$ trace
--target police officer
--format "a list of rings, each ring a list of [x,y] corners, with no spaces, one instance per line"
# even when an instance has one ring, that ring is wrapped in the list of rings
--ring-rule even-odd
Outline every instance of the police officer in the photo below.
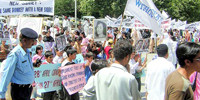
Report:
[[[8,84],[11,82],[11,94],[12,100],[30,100],[31,92],[32,92],[32,88],[31,84],[33,83],[34,79],[34,72],[32,60],[30,56],[30,51],[27,49],[30,48],[34,45],[34,41],[38,38],[38,34],[33,30],[29,28],[23,28],[22,30],[21,28],[21,33],[19,37],[20,41],[19,45],[16,46],[10,53],[7,57],[6,62],[0,77],[0,100],[5,100],[5,92],[6,94]]]

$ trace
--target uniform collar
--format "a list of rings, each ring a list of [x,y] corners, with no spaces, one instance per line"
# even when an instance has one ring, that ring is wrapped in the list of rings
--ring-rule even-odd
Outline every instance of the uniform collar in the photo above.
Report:
[[[110,66],[113,67],[123,70],[123,71],[128,72],[126,68],[120,64],[114,63]]]
[[[26,52],[27,51],[26,53],[23,48],[19,45],[18,46],[18,47],[23,56],[25,56],[27,52],[28,53],[30,52],[27,48]]]

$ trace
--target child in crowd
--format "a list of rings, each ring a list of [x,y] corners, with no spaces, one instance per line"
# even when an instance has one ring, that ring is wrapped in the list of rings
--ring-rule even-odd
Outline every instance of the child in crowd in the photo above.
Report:
[[[46,51],[45,54],[45,61],[41,64],[54,64],[53,61],[53,53],[50,51]]]
[[[112,62],[113,64],[115,60],[113,52],[113,49],[110,49],[109,51],[109,55],[110,55],[108,59],[107,60],[110,66],[111,64],[112,66]]]
[[[67,48],[69,49],[65,49],[65,51],[67,55],[67,59],[66,59],[62,62],[61,66],[65,66],[68,62],[72,62],[72,59],[73,61],[76,57],[77,52],[76,49],[75,49],[71,47]]]
[[[74,47],[77,51],[78,54],[82,53],[81,50],[82,37],[80,36],[76,38],[76,41]]]
[[[62,83],[61,88],[61,89],[58,94],[59,96],[59,100],[79,100],[79,93],[78,92],[71,95],[69,95],[69,94],[65,88],[64,87]],[[68,57],[62,62],[61,67],[68,65],[75,64],[73,61],[76,57],[77,52],[76,49],[74,49],[70,47],[66,50],[64,51],[66,52]]]
[[[82,40],[81,47],[81,51],[83,55],[84,57],[87,51],[87,46],[89,42],[89,41],[86,37],[85,33],[83,31],[80,35],[83,39]]]
[[[42,54],[43,50],[43,47],[40,45],[39,44],[36,48],[36,52],[35,50],[36,53],[37,54],[32,57],[32,62],[35,63],[36,63],[37,58],[38,59],[41,59],[43,62],[45,60],[45,56],[44,58]],[[37,88],[35,87],[35,83],[33,83],[32,86],[33,86],[33,90],[31,95],[31,99],[33,100],[37,100],[35,99],[37,95],[37,94],[36,90],[37,92]],[[31,54],[30,54],[31,56],[33,55]]]
[[[91,65],[90,67],[92,60],[93,62],[93,58],[94,56],[92,52],[90,52],[86,53],[86,57],[85,55],[87,62],[86,60],[85,69],[85,74],[86,84],[88,80],[92,74],[91,67]]]
[[[84,100],[97,100],[95,91],[94,90],[95,86],[94,88],[94,78],[96,73],[101,69],[105,67],[108,67],[108,62],[105,60],[101,59],[97,59],[93,61],[91,65],[92,72],[92,76],[89,78],[88,83],[84,86],[83,93]]]
[[[50,51],[46,51],[45,54],[45,61],[41,64],[53,64],[53,53]],[[54,99],[56,96],[56,91],[51,91],[53,92],[49,92],[43,93],[43,100],[54,100]]]
[[[62,63],[64,60],[63,55],[63,51],[59,51],[56,47],[56,55],[53,59],[53,63]]]
[[[75,44],[75,39],[73,37],[72,39],[68,39],[69,43],[73,48]]]
[[[134,75],[138,83],[138,88],[139,92],[141,89],[141,78],[143,69],[146,67],[147,58],[147,54],[146,53],[146,58],[145,56],[143,63],[141,59],[141,54],[137,54],[134,56],[134,60],[138,62],[139,63],[138,67],[135,68],[135,72]]]
[[[94,54],[94,58],[101,58],[97,56],[102,52],[103,49],[104,51],[104,47],[106,42],[105,40],[103,44],[99,42],[94,42],[94,40],[91,40],[90,44],[88,44],[87,49],[88,52],[92,52]]]
[[[37,45],[44,45],[44,43],[42,39],[43,39],[41,33],[38,37]]]
[[[39,44],[36,48],[36,56],[35,54],[32,58],[32,62],[35,63],[37,59],[45,60],[45,56],[44,58],[42,54],[43,52],[43,47],[40,45]]]

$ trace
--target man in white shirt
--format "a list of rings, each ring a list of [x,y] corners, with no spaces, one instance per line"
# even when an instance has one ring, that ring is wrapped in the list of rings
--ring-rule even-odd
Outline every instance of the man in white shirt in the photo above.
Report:
[[[59,18],[57,16],[54,21],[54,25],[57,25],[59,27],[60,26],[59,22]]]
[[[147,71],[145,83],[147,91],[147,99],[150,100],[164,100],[165,90],[165,81],[168,75],[175,70],[175,68],[173,64],[167,60],[168,56],[168,48],[166,44],[160,44],[157,48],[158,59],[153,60],[148,64],[147,65]]]
[[[68,20],[66,16],[65,17],[63,21],[63,28],[67,28],[67,20]]]
[[[171,62],[172,62],[173,65],[175,65],[177,60],[176,59],[176,55],[174,51],[176,51],[172,49],[175,48],[173,46],[173,42],[168,33],[164,33],[164,37],[162,38],[164,38],[162,42],[162,44],[166,44],[168,48],[168,55],[169,53],[167,60]]]
[[[141,100],[141,98],[140,94],[138,90],[138,85],[136,80],[134,76],[131,74],[129,72],[130,69],[128,64],[132,53],[132,49],[133,49],[129,41],[127,40],[119,40],[114,47],[113,52],[114,52],[114,56],[116,60],[110,67],[107,67],[101,70],[95,75],[94,82],[96,92],[97,100]]]

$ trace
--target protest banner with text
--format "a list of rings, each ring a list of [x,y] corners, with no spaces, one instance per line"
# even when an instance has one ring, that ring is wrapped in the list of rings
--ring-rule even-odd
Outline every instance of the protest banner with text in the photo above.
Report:
[[[62,65],[60,64],[46,64],[42,65],[38,68],[34,68],[35,76],[35,82],[34,84],[36,85],[38,93],[39,92],[40,93],[53,91],[60,90],[61,88],[61,79],[59,75],[59,71],[58,68]]]
[[[70,65],[58,68],[61,70],[61,76],[62,82],[65,88],[68,92],[71,95],[78,92],[79,91],[84,87],[86,83],[85,78],[85,74],[83,65],[85,64],[72,64],[74,65]]]
[[[0,0],[0,15],[6,16],[9,15],[13,15],[30,14],[41,14],[50,15],[54,15],[54,0],[45,0],[29,1],[24,1],[14,0],[16,1],[10,0]]]
[[[161,22],[162,22],[164,18],[160,12],[156,7],[152,1],[153,0],[128,0],[126,6],[124,14],[128,16],[133,16],[135,17],[142,23],[153,30],[155,33],[160,34],[161,34]]]

